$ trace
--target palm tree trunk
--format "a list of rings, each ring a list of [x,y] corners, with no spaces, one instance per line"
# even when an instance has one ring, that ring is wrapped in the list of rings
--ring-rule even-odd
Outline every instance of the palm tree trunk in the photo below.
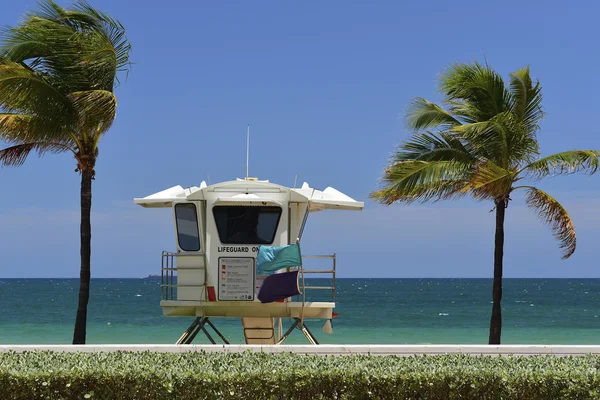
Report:
[[[504,200],[496,202],[496,224],[495,239],[494,262],[493,297],[492,315],[490,323],[489,344],[500,344],[502,323],[501,309],[502,291],[503,261],[504,233],[504,224],[506,204]]]
[[[81,258],[79,299],[73,339],[73,344],[85,344],[86,340],[87,309],[89,297],[90,275],[91,241],[91,220],[92,180],[93,174],[92,170],[86,168],[81,171],[81,187],[80,191],[81,201],[80,250]]]

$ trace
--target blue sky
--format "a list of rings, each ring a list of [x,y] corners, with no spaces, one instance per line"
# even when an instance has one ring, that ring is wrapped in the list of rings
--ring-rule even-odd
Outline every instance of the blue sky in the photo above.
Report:
[[[115,125],[102,141],[94,186],[92,277],[137,277],[160,272],[160,251],[175,248],[170,211],[145,209],[133,205],[132,200],[177,184],[190,187],[210,178],[212,183],[244,176],[246,124],[252,125],[250,174],[282,185],[293,185],[294,177],[320,189],[330,185],[367,204],[363,212],[322,212],[310,217],[303,241],[304,253],[338,252],[340,277],[491,277],[494,224],[492,204],[467,201],[422,205],[382,207],[367,200],[368,193],[377,187],[379,176],[395,145],[409,136],[402,116],[412,97],[420,96],[437,101],[436,78],[452,62],[486,61],[506,77],[510,72],[527,65],[544,86],[546,116],[539,135],[543,154],[577,148],[600,149],[600,129],[595,121],[600,103],[598,2],[518,1],[488,2],[411,1],[245,2],[92,0],[92,4],[118,18],[124,24],[133,47],[133,68],[117,90],[119,106]],[[73,159],[65,153],[40,159],[33,155],[22,168],[0,168],[0,277],[77,277],[79,269],[79,180]],[[537,221],[518,195],[508,207],[506,225],[505,277],[600,277],[597,266],[600,231],[600,174],[554,178],[540,185],[566,205],[578,231],[578,250],[565,262],[549,230]],[[16,24],[25,11],[36,7],[33,0],[3,3],[0,25]]]

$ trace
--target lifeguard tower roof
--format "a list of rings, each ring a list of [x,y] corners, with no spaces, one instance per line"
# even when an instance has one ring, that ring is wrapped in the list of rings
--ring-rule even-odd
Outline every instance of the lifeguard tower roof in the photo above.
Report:
[[[187,188],[178,185],[142,198],[135,198],[133,203],[149,208],[172,207],[173,202],[185,200],[206,200],[207,192],[223,192],[223,197],[229,202],[252,203],[259,203],[268,199],[273,191],[280,193],[289,192],[289,201],[296,202],[307,202],[309,206],[308,212],[313,212],[327,209],[350,210],[362,210],[364,206],[363,202],[356,201],[343,193],[331,187],[321,190],[310,187],[308,183],[304,182],[301,188],[289,188],[271,183],[267,180],[243,179],[238,178],[234,181],[229,181],[207,186],[204,180],[200,185]],[[262,193],[241,193],[233,194],[228,188],[236,192],[245,188],[250,188],[254,191],[259,191]]]

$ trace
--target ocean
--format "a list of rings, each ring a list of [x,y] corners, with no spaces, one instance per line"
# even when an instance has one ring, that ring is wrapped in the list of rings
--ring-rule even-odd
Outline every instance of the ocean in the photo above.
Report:
[[[333,335],[322,333],[323,320],[307,320],[306,324],[321,343],[358,344],[487,344],[491,302],[492,279],[337,279],[336,312],[340,315],[333,320]],[[502,344],[600,344],[600,279],[504,279]],[[87,344],[173,344],[192,321],[192,317],[163,317],[160,305],[160,279],[92,279],[88,315]],[[77,305],[78,279],[0,279],[0,344],[70,344]],[[240,319],[211,319],[231,343],[244,343]],[[297,329],[285,343],[306,343],[304,336]],[[208,339],[199,334],[193,343],[209,343]],[[284,319],[284,330],[291,322]]]

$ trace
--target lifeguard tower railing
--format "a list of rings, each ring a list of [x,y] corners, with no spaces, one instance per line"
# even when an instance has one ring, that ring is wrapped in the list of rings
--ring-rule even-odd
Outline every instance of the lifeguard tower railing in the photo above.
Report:
[[[331,259],[331,268],[327,269],[307,269],[302,266],[299,270],[299,287],[301,294],[299,296],[303,302],[310,301],[306,295],[306,290],[326,290],[331,292],[331,302],[335,302],[336,288],[336,266],[337,266],[336,253],[329,255],[306,255],[301,257],[304,259]],[[162,254],[161,277],[161,300],[177,300],[177,288],[183,287],[190,288],[198,288],[205,289],[206,284],[200,285],[189,285],[179,284],[177,278],[177,257],[200,257],[194,254],[163,251]],[[312,274],[327,275],[326,280],[330,279],[331,284],[319,285],[313,284],[313,282],[306,282],[307,276]],[[205,277],[204,282],[206,282],[206,268],[198,266],[197,268],[185,266],[186,271],[195,269],[204,271]],[[206,297],[206,290],[202,290],[203,296]],[[205,298],[199,300],[207,300]]]
[[[307,269],[303,267],[300,268],[300,277],[299,288],[304,301],[306,301],[306,290],[331,290],[331,302],[335,302],[336,282],[336,266],[337,262],[336,257],[336,253],[329,255],[310,255],[302,256],[303,259],[331,259],[331,269]],[[331,286],[323,285],[311,285],[307,286],[305,281],[307,273],[309,275],[314,274],[331,275]]]

